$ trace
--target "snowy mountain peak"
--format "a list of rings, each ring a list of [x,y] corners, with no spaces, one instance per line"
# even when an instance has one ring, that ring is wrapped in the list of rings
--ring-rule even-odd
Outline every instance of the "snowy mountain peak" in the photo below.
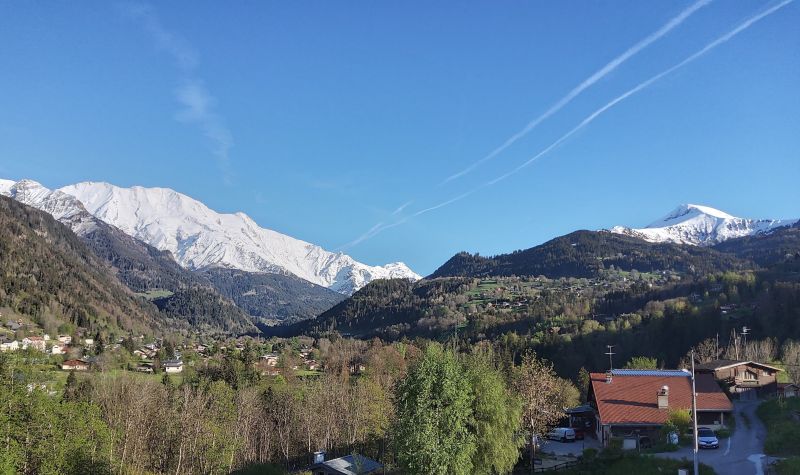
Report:
[[[766,233],[778,228],[795,224],[798,220],[749,219],[736,217],[714,208],[701,205],[685,204],[679,206],[664,217],[643,228],[638,229],[619,226],[612,228],[611,232],[633,236],[652,242],[669,242],[694,245],[709,246],[729,239]]]
[[[350,294],[377,278],[406,278],[415,280],[422,278],[400,262],[381,266],[369,266],[356,261],[347,255],[327,251],[316,245],[261,227],[243,212],[228,214],[215,212],[199,201],[167,188],[119,187],[106,183],[84,182],[62,188],[58,190],[79,200],[92,215],[161,250],[168,250],[182,266],[194,270],[215,267],[232,268],[252,272],[292,274],[341,293]]]
[[[20,181],[0,180],[0,194],[10,197],[22,203],[46,212],[69,227],[78,235],[82,235],[95,229],[95,218],[90,215],[79,201],[74,197],[61,192],[48,189],[36,181],[25,179]]]
[[[735,219],[735,217],[722,211],[707,206],[691,204],[682,204],[664,217],[659,220],[654,222],[647,226],[649,228],[655,228],[673,224],[680,222],[688,218],[700,215],[707,215],[715,218],[724,219]]]

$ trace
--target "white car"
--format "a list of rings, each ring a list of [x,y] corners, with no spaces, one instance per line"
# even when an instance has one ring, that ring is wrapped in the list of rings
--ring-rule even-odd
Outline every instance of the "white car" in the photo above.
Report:
[[[573,441],[575,440],[575,431],[571,428],[566,428],[560,427],[552,429],[547,435],[547,438],[553,440],[558,440],[562,442]]]
[[[719,448],[719,441],[715,433],[711,428],[702,427],[698,429],[698,448],[711,448],[715,449]]]

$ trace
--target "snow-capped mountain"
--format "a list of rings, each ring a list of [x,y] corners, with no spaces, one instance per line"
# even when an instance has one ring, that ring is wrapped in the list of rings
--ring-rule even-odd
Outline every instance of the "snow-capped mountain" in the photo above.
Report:
[[[382,278],[406,278],[416,280],[422,278],[401,262],[380,266],[369,266],[356,261],[348,255],[326,251],[320,247],[259,226],[244,213],[226,214],[216,212],[196,200],[168,188],[118,187],[105,183],[86,182],[64,187],[55,191],[74,197],[95,217],[158,249],[170,251],[182,266],[194,270],[216,267],[232,268],[250,272],[288,273],[344,294],[351,294],[372,280]]]
[[[637,229],[619,226],[612,228],[611,232],[633,236],[652,242],[668,242],[704,246],[710,246],[734,238],[768,233],[777,228],[795,224],[799,220],[749,219],[736,217],[716,209],[706,206],[690,204],[685,204],[678,207],[663,218],[652,223],[646,227]]]
[[[94,230],[97,225],[97,220],[84,207],[78,199],[57,190],[53,191],[34,181],[28,180],[13,181],[0,179],[0,194],[10,197],[24,204],[44,211],[68,226],[78,235],[82,236]]]

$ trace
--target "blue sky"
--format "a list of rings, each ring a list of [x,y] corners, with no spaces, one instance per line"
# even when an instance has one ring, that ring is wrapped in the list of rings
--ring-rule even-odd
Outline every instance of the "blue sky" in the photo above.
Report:
[[[492,254],[526,248],[576,229],[596,229],[621,224],[642,227],[684,202],[707,204],[746,217],[800,217],[800,3],[788,3],[697,58],[613,106],[522,170],[491,186],[483,186],[540,153],[613,99],[689,57],[751,17],[779,4],[770,1],[726,2],[719,0],[696,8],[678,24],[618,65],[496,156],[455,180],[441,182],[485,157],[604,66],[690,8],[692,2],[589,1],[547,2],[327,2],[162,2],[157,4],[94,2],[0,2],[0,177],[32,178],[52,188],[88,179],[121,185],[166,186],[199,199],[220,212],[244,211],[264,226],[352,255],[371,265],[402,259],[420,273],[429,273],[458,250]],[[423,214],[413,215],[466,194],[464,198]],[[368,230],[386,228],[360,242]]]

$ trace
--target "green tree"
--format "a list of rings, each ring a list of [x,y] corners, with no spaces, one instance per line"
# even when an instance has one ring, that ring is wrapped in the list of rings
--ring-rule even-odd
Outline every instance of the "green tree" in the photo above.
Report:
[[[657,369],[658,367],[657,359],[643,356],[635,356],[630,359],[623,367],[625,369]]]
[[[586,367],[581,367],[578,373],[577,380],[577,387],[580,393],[580,400],[583,404],[587,401],[588,397],[588,392],[591,385],[591,377],[589,372],[584,368]]]
[[[473,460],[476,450],[476,438],[470,427],[474,424],[472,413],[473,395],[469,380],[455,354],[432,342],[425,350],[424,354],[411,368],[406,378],[399,383],[396,396],[397,406],[397,419],[395,433],[398,449],[398,458],[404,473],[440,475],[451,474],[468,474],[473,472]]]
[[[473,417],[472,430],[475,435],[476,450],[472,460],[474,474],[510,473],[519,458],[519,450],[525,441],[519,434],[522,411],[522,402],[510,393],[503,374],[495,368],[490,354],[481,353],[473,355],[466,360],[467,372],[474,396],[473,403]]]

